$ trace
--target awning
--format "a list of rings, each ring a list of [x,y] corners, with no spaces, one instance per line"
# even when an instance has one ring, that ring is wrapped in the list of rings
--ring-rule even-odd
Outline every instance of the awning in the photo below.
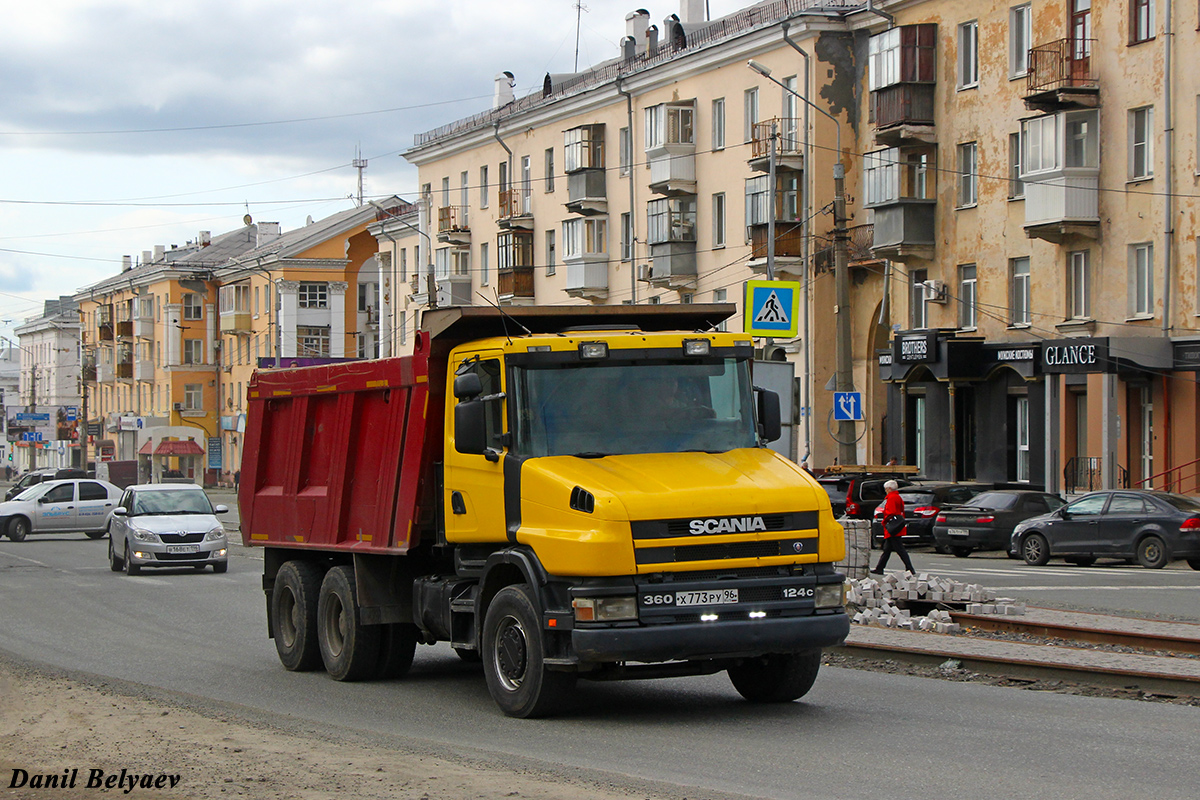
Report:
[[[152,455],[153,451],[153,440],[147,440],[139,450],[137,455]]]
[[[168,441],[164,440],[154,449],[154,455],[159,456],[181,456],[204,455],[204,451],[196,442],[191,440],[181,441]]]

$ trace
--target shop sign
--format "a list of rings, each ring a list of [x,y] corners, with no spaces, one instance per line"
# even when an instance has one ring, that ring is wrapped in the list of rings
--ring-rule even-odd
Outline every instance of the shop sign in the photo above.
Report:
[[[222,440],[218,437],[208,437],[207,442],[207,465],[208,469],[220,469],[222,465]]]
[[[1174,369],[1183,370],[1200,371],[1200,340],[1190,342],[1178,342],[1174,344],[1173,353]]]
[[[928,331],[928,332],[897,334],[893,342],[893,356],[895,362],[904,364],[937,362],[938,358],[936,331]]]
[[[1044,342],[1042,346],[1042,367],[1044,372],[1053,373],[1095,373],[1108,371],[1108,342],[1107,338],[1086,339],[1057,340]]]
[[[892,352],[880,352],[878,355],[878,363],[880,367],[889,367],[893,365],[894,358]]]

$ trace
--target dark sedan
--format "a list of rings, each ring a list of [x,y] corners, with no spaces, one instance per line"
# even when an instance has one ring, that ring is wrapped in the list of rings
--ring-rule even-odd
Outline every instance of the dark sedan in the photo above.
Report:
[[[1038,491],[1037,490],[987,490],[972,498],[964,505],[946,509],[937,515],[933,530],[933,536],[937,547],[958,557],[966,557],[976,550],[1007,550],[1014,527],[1023,520],[1054,511],[1065,504],[1059,496]]]
[[[945,483],[922,483],[899,488],[900,497],[904,503],[906,527],[903,539],[905,546],[934,544],[933,527],[937,516],[943,507],[966,503],[983,490],[991,488],[990,484]],[[873,545],[877,548],[882,547],[883,538],[882,517],[883,507],[881,503],[875,510],[872,526]]]
[[[1052,512],[1017,523],[1010,540],[1009,553],[1023,558],[1029,565],[1042,566],[1052,557],[1061,557],[1071,563],[1088,566],[1098,558],[1134,559],[1144,567],[1154,569],[1161,568],[1174,559],[1185,559],[1193,569],[1200,570],[1200,500],[1191,496],[1157,491],[1118,490],[1091,493]]]

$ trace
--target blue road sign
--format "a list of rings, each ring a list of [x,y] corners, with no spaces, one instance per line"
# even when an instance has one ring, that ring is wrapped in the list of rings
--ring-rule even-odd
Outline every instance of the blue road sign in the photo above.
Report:
[[[859,421],[863,420],[862,394],[858,392],[834,392],[834,421]]]
[[[756,336],[794,338],[798,331],[798,313],[801,288],[799,282],[754,280],[746,282],[743,310],[744,314],[744,332]]]

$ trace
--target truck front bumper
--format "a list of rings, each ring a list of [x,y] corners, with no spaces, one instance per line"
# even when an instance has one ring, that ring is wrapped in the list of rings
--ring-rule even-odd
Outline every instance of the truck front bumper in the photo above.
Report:
[[[579,662],[602,663],[623,661],[652,662],[748,657],[771,653],[801,652],[843,643],[849,631],[849,618],[843,611],[818,615],[747,620],[730,620],[706,623],[584,629],[577,628],[572,631],[572,645]]]

